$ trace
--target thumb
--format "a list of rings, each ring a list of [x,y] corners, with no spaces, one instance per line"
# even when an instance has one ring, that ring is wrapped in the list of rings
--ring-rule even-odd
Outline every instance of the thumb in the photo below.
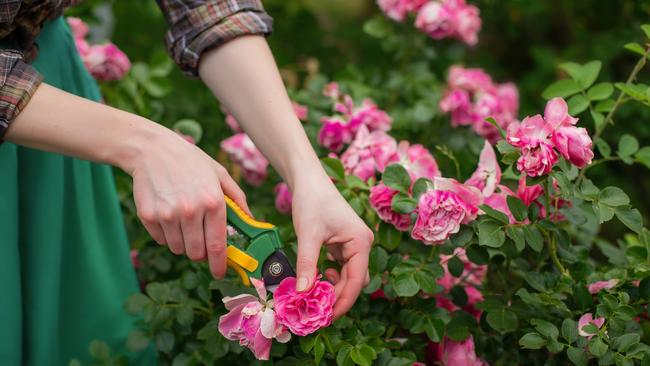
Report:
[[[297,277],[296,286],[296,291],[300,292],[305,291],[311,288],[316,277],[317,273],[317,265],[322,243],[313,233],[297,232],[298,242],[298,248],[296,268]]]

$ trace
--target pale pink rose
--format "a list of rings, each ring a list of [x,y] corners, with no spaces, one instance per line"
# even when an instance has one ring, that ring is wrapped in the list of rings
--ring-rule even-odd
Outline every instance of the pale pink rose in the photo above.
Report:
[[[90,50],[90,46],[86,40],[81,38],[75,38],[75,45],[77,49],[78,53],[82,60],[83,61],[85,57],[87,57],[88,54]]]
[[[392,118],[384,111],[378,108],[376,104],[371,99],[365,99],[360,107],[354,108],[351,114],[349,124],[352,126],[366,125],[369,131],[380,130],[386,131],[390,130],[392,122]]]
[[[121,79],[130,71],[131,64],[127,56],[112,43],[107,43],[102,45],[96,45],[90,46],[89,50],[82,58],[85,66],[95,79],[105,81],[112,81]]]
[[[517,118],[517,114],[519,107],[519,95],[517,87],[511,82],[501,84],[497,85],[497,95],[500,102],[501,110],[511,121]]]
[[[474,187],[465,185],[451,178],[435,177],[433,182],[434,189],[452,192],[457,194],[462,199],[466,206],[467,210],[467,214],[465,220],[461,223],[466,224],[475,219],[479,211],[478,207],[483,203],[483,197],[480,191]]]
[[[587,165],[591,164],[594,154],[592,150],[592,141],[589,134],[585,128],[579,128],[571,126],[562,126],[553,132],[552,139],[554,146],[566,160],[570,161],[574,165],[579,168],[583,168]]]
[[[89,30],[88,25],[84,21],[79,18],[75,17],[67,17],[66,20],[72,32],[74,38],[79,39],[84,39],[87,35]]]
[[[409,214],[401,214],[392,210],[392,199],[398,192],[398,191],[388,187],[381,183],[370,188],[369,200],[370,204],[375,210],[382,221],[394,225],[397,230],[402,231],[408,231],[411,223],[411,219]]]
[[[538,197],[540,197],[544,192],[542,186],[538,184],[531,186],[527,186],[526,181],[526,177],[522,176],[519,181],[517,190],[516,195],[526,206],[530,206],[530,204],[536,201]]]
[[[263,282],[256,279],[250,278],[257,291],[259,298],[249,294],[244,294],[233,297],[225,297],[223,301],[228,313],[220,317],[218,328],[221,334],[228,340],[239,341],[240,345],[249,348],[257,359],[268,361],[273,338],[282,343],[287,343],[290,339],[291,335],[286,328],[277,322],[277,315],[273,310],[273,302],[266,300],[267,294]]]
[[[434,189],[431,189],[420,196],[416,209],[417,217],[411,233],[413,239],[421,241],[427,245],[434,244],[441,244],[451,236],[459,231],[461,223],[469,221],[470,213],[471,209],[465,201],[456,193],[451,191]]]
[[[551,130],[555,130],[563,126],[572,126],[576,124],[578,120],[577,118],[573,117],[568,114],[568,106],[566,102],[561,98],[557,97],[548,101],[545,108],[544,115],[544,120],[548,125]]]
[[[408,14],[416,11],[430,0],[377,0],[377,3],[381,10],[390,18],[396,21],[402,22]]]
[[[517,169],[532,177],[540,176],[549,173],[558,159],[549,137],[552,131],[549,126],[539,114],[531,117],[527,117],[520,123],[514,122],[509,125],[507,132],[507,141],[512,145],[521,149],[521,155],[517,162]]]
[[[614,287],[618,284],[619,280],[617,279],[610,279],[612,280],[594,282],[588,285],[588,289],[589,293],[594,294],[598,293],[599,292],[604,289],[610,289]]]
[[[361,126],[353,142],[341,156],[341,160],[348,174],[353,174],[365,181],[376,174],[376,172],[383,172],[386,167],[390,164],[398,161],[397,146],[396,140],[379,129],[370,133],[365,126]]]
[[[501,170],[494,151],[491,144],[487,141],[485,141],[484,146],[481,152],[479,159],[478,167],[469,179],[464,184],[475,187],[480,190],[484,197],[488,197],[492,195],[500,182],[501,176]]]
[[[345,144],[348,144],[352,141],[353,135],[347,125],[347,122],[339,116],[335,116],[333,117],[325,117],[321,119],[322,125],[318,135],[318,140],[319,144],[331,151],[339,151],[343,148]]]
[[[256,147],[250,138],[244,133],[239,133],[221,142],[221,147],[225,152],[229,154],[231,160],[241,167],[245,180],[250,184],[256,186],[261,185],[267,176],[268,161]]]
[[[448,80],[447,78],[448,86],[452,89],[461,89],[473,92],[477,92],[491,89],[495,85],[490,75],[480,68],[465,68],[461,66],[455,65],[450,67],[448,74]]]
[[[300,104],[296,102],[292,102],[292,106],[296,115],[298,119],[302,121],[306,121],[308,117],[308,107]]]
[[[336,299],[333,285],[326,281],[321,281],[317,279],[311,289],[301,292],[296,292],[296,280],[294,276],[283,279],[274,293],[274,299],[277,319],[278,323],[286,327],[293,333],[299,336],[305,336],[331,324],[333,317],[333,305]]]
[[[462,89],[449,89],[445,94],[439,103],[439,109],[443,112],[452,114],[451,122],[453,127],[470,125],[474,122],[475,118],[472,111],[473,107],[470,98],[470,92]]]
[[[426,33],[431,37],[437,40],[454,36],[455,32],[454,25],[454,14],[448,6],[445,6],[443,1],[432,1],[420,8],[415,21],[415,27]]]
[[[446,338],[438,346],[438,360],[445,366],[489,366],[488,363],[481,359],[476,355],[474,342],[472,336],[463,341],[459,342]]]
[[[397,151],[399,158],[399,163],[408,171],[413,184],[418,178],[426,178],[431,180],[441,175],[436,161],[432,154],[423,146],[419,144],[412,145],[407,141],[401,141],[398,146]]]
[[[227,114],[225,118],[225,120],[226,124],[230,127],[233,132],[238,133],[243,132],[236,119],[231,114]]]
[[[340,89],[338,83],[334,82],[329,82],[331,83],[326,84],[322,92],[324,96],[334,99],[338,99],[340,96]]]
[[[583,328],[590,323],[595,325],[599,330],[605,322],[605,318],[601,317],[594,319],[592,313],[585,313],[579,318],[578,325],[578,331],[580,335],[589,339],[593,338],[593,334],[590,334],[584,331]]]
[[[478,44],[478,34],[482,26],[482,22],[479,13],[479,9],[476,7],[471,5],[467,5],[462,1],[463,5],[458,8],[454,18],[455,28],[455,32],[462,41],[471,46]]]
[[[276,195],[275,202],[276,209],[281,213],[286,214],[290,214],[292,210],[292,195],[286,183],[279,183],[275,186],[274,191]]]
[[[507,187],[499,184],[499,192],[495,192],[491,195],[485,198],[484,203],[490,207],[505,214],[508,218],[510,223],[513,224],[517,222],[517,221],[512,214],[507,203],[507,196],[514,196],[513,192]]]

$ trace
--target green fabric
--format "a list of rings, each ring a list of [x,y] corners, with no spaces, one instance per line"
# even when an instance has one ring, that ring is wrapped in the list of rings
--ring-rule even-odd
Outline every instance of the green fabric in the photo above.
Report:
[[[0,147],[0,247],[2,251],[0,264],[0,365],[66,365],[74,357],[86,364],[91,359],[87,347],[94,338],[107,342],[113,351],[124,351],[125,341],[136,320],[123,311],[124,300],[139,289],[130,259],[128,243],[110,167],[4,143]],[[101,98],[97,85],[85,69],[77,53],[70,30],[62,17],[46,24],[37,40],[39,55],[33,65],[44,75],[46,83],[83,97],[97,101]],[[155,354],[150,350],[131,359],[131,364],[155,365]]]

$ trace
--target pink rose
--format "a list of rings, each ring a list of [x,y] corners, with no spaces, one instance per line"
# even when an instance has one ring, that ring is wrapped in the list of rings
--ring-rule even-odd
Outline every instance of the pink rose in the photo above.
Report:
[[[398,146],[397,151],[399,158],[399,163],[404,166],[408,172],[413,183],[420,178],[425,178],[432,180],[436,177],[441,175],[436,161],[432,154],[423,146],[419,144],[410,145],[409,141],[401,141]]]
[[[491,89],[494,85],[494,83],[490,75],[480,68],[465,68],[461,66],[455,65],[450,67],[448,74],[448,80],[447,78],[448,86],[452,89],[460,89],[467,90],[471,92],[478,92]]]
[[[579,318],[578,325],[578,331],[580,335],[589,339],[593,338],[593,334],[590,334],[583,330],[584,327],[589,324],[594,324],[599,330],[605,322],[605,318],[601,317],[594,319],[592,313],[585,313]]]
[[[544,191],[541,185],[537,184],[532,186],[527,186],[526,181],[526,177],[522,176],[519,181],[518,186],[517,192],[516,196],[527,206],[530,206],[530,204],[537,200],[538,197],[542,195]]]
[[[594,156],[592,149],[592,141],[586,129],[569,126],[562,126],[553,132],[552,138],[553,144],[563,157],[577,167],[582,168],[591,163]]]
[[[276,192],[275,205],[277,210],[281,213],[286,214],[290,214],[292,210],[292,196],[290,191],[286,183],[278,183],[274,189],[275,194]]]
[[[500,192],[496,192],[488,197],[486,197],[484,203],[490,207],[505,214],[508,218],[510,223],[513,224],[517,222],[517,221],[512,214],[507,203],[507,196],[514,196],[510,190],[507,187],[499,185]]]
[[[377,185],[373,186],[370,190],[369,200],[370,204],[375,210],[382,221],[394,225],[397,230],[402,231],[408,231],[411,224],[411,219],[409,214],[401,214],[392,210],[392,199],[399,191],[390,188],[381,183]]]
[[[231,160],[242,168],[243,174],[246,181],[250,184],[256,186],[261,185],[267,176],[268,161],[256,147],[250,138],[244,133],[239,133],[221,142],[221,147],[225,152],[229,154]]]
[[[96,45],[90,46],[88,51],[82,58],[85,66],[95,79],[105,81],[112,81],[121,79],[130,71],[131,64],[127,56],[112,43],[107,43],[102,45]]]
[[[331,151],[339,151],[347,144],[351,142],[353,136],[348,127],[346,122],[340,117],[336,116],[334,117],[326,117],[321,119],[322,125],[318,135],[318,140],[319,144]]]
[[[67,17],[66,20],[70,28],[75,39],[84,39],[87,35],[89,30],[88,26],[84,21],[79,18],[75,17]]]
[[[230,127],[233,132],[238,133],[243,132],[236,119],[231,114],[227,114],[225,118],[225,120],[226,124]]]
[[[422,241],[426,244],[440,244],[459,231],[461,223],[467,223],[475,219],[478,207],[482,201],[479,191],[473,187],[466,187],[459,183],[447,178],[435,178],[434,183],[435,189],[430,189],[421,195],[416,208],[417,218],[411,233],[412,238]]]
[[[577,123],[578,119],[573,117],[568,114],[568,106],[566,102],[561,98],[557,97],[548,101],[545,108],[544,115],[544,120],[548,125],[551,130],[555,130],[563,126],[572,126]]]
[[[267,293],[262,281],[250,278],[258,293],[259,298],[249,294],[244,294],[233,297],[225,297],[223,301],[228,313],[220,317],[218,328],[221,334],[229,340],[238,341],[241,345],[249,348],[257,359],[268,361],[273,338],[282,343],[287,343],[290,339],[291,335],[284,326],[280,325],[277,320],[277,315],[273,310],[273,301],[266,302]]]
[[[331,83],[326,84],[322,92],[324,96],[334,99],[338,99],[340,96],[340,89],[338,83],[334,82],[329,82]]]
[[[530,147],[526,147],[522,148],[522,155],[517,161],[517,169],[522,172],[526,173],[528,176],[535,177],[544,175],[549,173],[554,165],[557,161],[558,157],[551,145],[542,143],[537,146],[532,148]]]
[[[397,142],[383,131],[379,130],[369,132],[365,126],[361,126],[353,142],[341,156],[341,160],[348,174],[353,174],[365,181],[376,174],[376,172],[383,172],[386,166],[398,160],[397,149]]]
[[[392,118],[384,111],[378,108],[376,104],[371,99],[365,99],[360,107],[354,108],[351,114],[349,124],[352,126],[357,126],[364,125],[368,127],[369,131],[380,130],[386,131],[390,130],[392,122]]]
[[[441,0],[430,2],[420,8],[415,23],[415,27],[428,34],[434,39],[455,38],[463,41],[469,45],[475,45],[478,41],[478,33],[481,28],[481,21],[478,8],[472,5],[465,4],[465,0]]]
[[[333,305],[335,301],[334,286],[328,282],[316,280],[311,289],[303,292],[296,292],[296,281],[295,277],[287,277],[279,285],[274,294],[274,299],[277,319],[278,323],[286,327],[293,333],[300,336],[305,336],[331,324],[333,317]]]
[[[610,289],[614,287],[618,284],[619,280],[617,279],[610,279],[612,280],[594,282],[588,285],[588,290],[590,294],[595,294],[599,292],[604,289]]]
[[[500,181],[501,177],[501,170],[497,160],[494,150],[489,142],[485,141],[484,146],[481,152],[477,169],[465,183],[467,185],[475,187],[480,190],[484,197],[488,197],[492,195]]]
[[[488,363],[478,357],[475,352],[475,347],[473,337],[471,336],[463,341],[458,342],[445,338],[438,346],[438,360],[445,366],[488,366]]]
[[[428,0],[377,0],[377,4],[386,15],[390,18],[396,21],[400,22],[404,20],[407,14],[417,11],[420,8],[425,4],[426,4]]]
[[[482,24],[478,8],[474,6],[464,4],[464,0],[462,1],[456,1],[461,5],[456,11],[454,19],[454,24],[455,32],[462,41],[471,46],[478,44],[478,34],[481,28]]]
[[[295,102],[292,102],[292,106],[297,118],[302,121],[306,121],[308,117],[308,107]]]
[[[472,110],[473,106],[470,100],[470,92],[465,90],[457,89],[452,89],[445,92],[445,94],[439,103],[439,107],[442,112],[452,113],[452,117],[451,122],[453,127],[471,125],[475,119]]]
[[[517,169],[532,177],[548,174],[558,159],[557,155],[553,149],[549,136],[552,131],[540,115],[536,115],[531,117],[526,117],[521,123],[513,122],[508,128],[507,135],[507,139],[510,144],[521,149],[522,154],[517,161]]]

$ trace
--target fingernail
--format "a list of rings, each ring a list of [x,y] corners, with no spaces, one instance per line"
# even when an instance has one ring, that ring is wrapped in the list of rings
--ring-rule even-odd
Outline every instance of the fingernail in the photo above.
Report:
[[[296,289],[299,293],[300,292],[307,290],[308,283],[308,279],[304,277],[301,277],[297,280]]]

